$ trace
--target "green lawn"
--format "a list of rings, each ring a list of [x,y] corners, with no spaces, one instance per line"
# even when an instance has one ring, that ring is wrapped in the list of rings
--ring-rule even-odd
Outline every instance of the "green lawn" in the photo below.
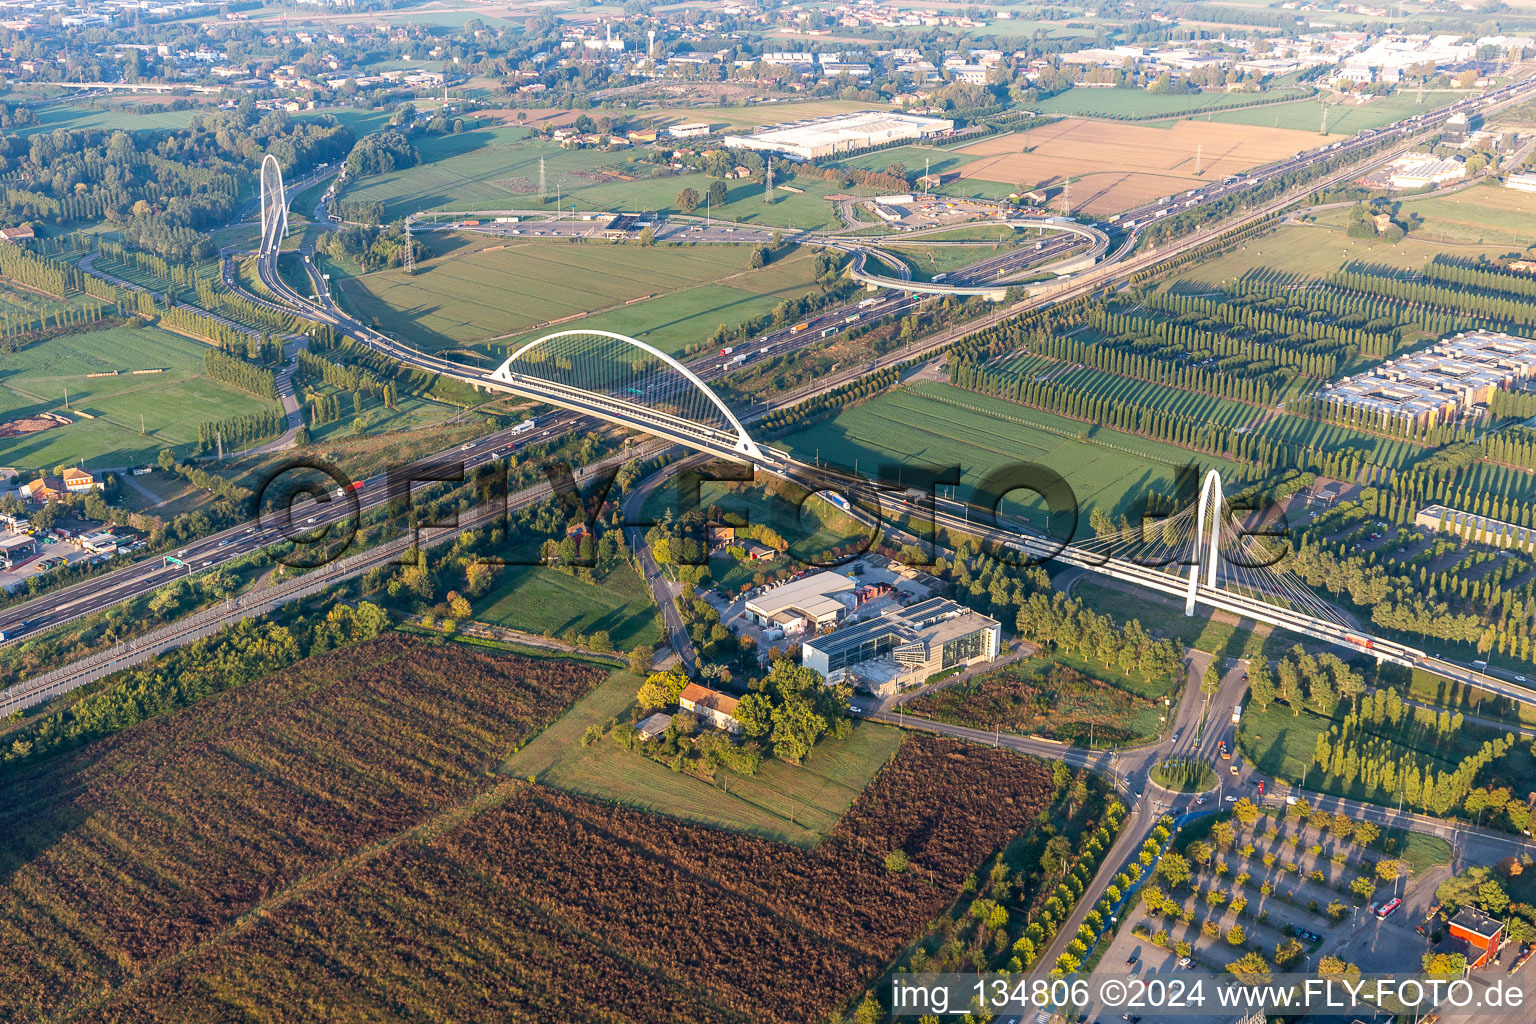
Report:
[[[1121,619],[1136,618],[1156,637],[1181,639],[1188,647],[1228,657],[1243,657],[1254,636],[1248,629],[1213,619],[1208,608],[1197,608],[1196,616],[1184,616],[1182,602],[1173,597],[1139,591],[1132,593],[1108,581],[1092,576],[1082,576],[1072,586],[1072,595],[1081,598],[1086,606],[1098,612],[1111,614]]]
[[[85,412],[95,419],[78,418],[69,426],[0,440],[0,465],[43,470],[82,459],[86,467],[116,468],[153,462],[160,448],[196,442],[199,423],[259,411],[271,403],[203,376],[205,345],[153,327],[121,327],[56,337],[6,356],[0,367],[0,416],[6,419],[42,412]],[[132,375],[129,370],[163,368],[164,373]],[[118,376],[88,377],[88,373],[122,370]]]
[[[636,809],[741,832],[802,847],[811,847],[828,833],[869,781],[894,755],[901,738],[900,730],[870,723],[856,723],[850,736],[844,741],[823,741],[801,767],[769,759],[755,777],[743,777],[722,769],[713,783],[671,770],[606,738],[591,747],[580,747],[578,738],[587,726],[625,715],[640,680],[625,672],[618,672],[504,764],[502,771],[518,777],[531,776],[541,784],[601,800],[611,800]]]
[[[484,346],[487,362],[510,352],[516,344],[548,332],[534,326],[588,310],[594,314],[547,330],[587,328],[627,333],[672,354],[703,341],[720,324],[733,325],[771,311],[781,300],[800,297],[813,287],[813,259],[802,250],[783,255],[763,270],[749,270],[752,247],[731,245],[655,246],[516,240],[503,246],[486,237],[432,236],[433,245],[445,254],[419,266],[415,276],[391,269],[335,283],[343,302],[364,321],[375,319],[407,342],[434,351],[462,346]]]
[[[1306,790],[1386,805],[1396,804],[1379,791],[1368,790],[1359,779],[1347,788],[1338,777],[1323,774],[1320,767],[1312,763],[1317,737],[1348,712],[1348,703],[1341,703],[1333,719],[1304,708],[1298,716],[1287,706],[1277,702],[1262,712],[1251,703],[1245,708],[1238,735],[1241,754],[1262,772],[1305,786]],[[1495,730],[1466,725],[1460,732],[1445,738],[1407,724],[1401,727],[1401,739],[1392,739],[1392,747],[1406,755],[1412,751],[1422,769],[1429,767],[1436,772],[1453,770],[1459,762],[1496,734]],[[1496,778],[1507,784],[1531,777],[1536,767],[1527,743],[1516,742],[1507,754],[1479,773],[1476,785]],[[1380,735],[1392,738],[1390,727]]]
[[[1088,536],[1088,515],[1097,506],[1114,515],[1140,513],[1150,492],[1172,494],[1180,466],[1233,470],[1232,464],[1157,442],[976,394],[945,384],[925,382],[881,395],[777,441],[802,459],[816,458],[872,475],[879,464],[891,464],[891,477],[899,476],[896,467],[961,467],[961,497],[993,470],[1021,463],[1039,463],[1059,473],[1073,489],[1079,509],[1078,537]],[[1007,508],[1043,524],[1045,503],[1018,490]]]
[[[589,584],[545,566],[508,566],[502,569],[492,590],[474,601],[474,618],[479,621],[540,634],[547,632],[557,637],[572,627],[583,634],[606,629],[616,649],[627,651],[638,645],[653,645],[661,640],[660,618],[645,583],[633,569],[623,565],[598,584]]]

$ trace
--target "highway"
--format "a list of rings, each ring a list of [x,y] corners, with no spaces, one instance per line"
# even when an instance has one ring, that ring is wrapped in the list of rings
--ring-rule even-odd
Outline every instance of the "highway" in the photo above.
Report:
[[[189,570],[212,566],[259,548],[275,538],[260,524],[236,527],[187,546],[186,570],[153,558],[0,612],[0,625],[7,643],[148,591]],[[1205,242],[1220,231],[1260,219],[1296,201],[1296,195],[1287,195],[1218,226],[1193,234],[1152,252],[1132,255],[1123,243],[1103,266],[1063,280],[1063,288],[1048,298],[1030,299],[952,328],[863,366],[850,367],[771,403],[748,410],[742,419],[749,421],[886,367],[950,344],[953,340],[1050,301],[1094,291]],[[356,321],[334,304],[309,253],[302,254],[317,300],[297,294],[277,273],[274,256],[278,240],[264,238],[257,269],[264,284],[305,317],[332,324],[348,335],[400,361],[490,390],[511,390],[481,370],[418,351]],[[876,296],[817,316],[761,338],[729,356],[698,357],[689,364],[702,379],[715,380],[745,365],[815,344],[861,320],[900,314],[918,307],[918,297],[898,293]],[[1513,102],[1536,85],[1529,80],[1372,132],[1209,189],[1196,202],[1214,201],[1263,177],[1296,169],[1310,159],[1352,151],[1379,140],[1383,132],[1393,136],[1417,134],[1459,109]],[[542,420],[535,436],[518,438],[508,430],[481,440],[482,453],[512,442],[516,448],[562,431],[592,426],[579,417],[564,413]],[[1395,644],[1370,652],[1469,680],[1468,671]],[[1243,606],[1248,598],[1202,592],[1202,603],[1257,617],[1263,609]],[[1113,566],[1113,571],[1140,578],[1132,580],[1172,594],[1166,573],[1154,580],[1141,566]],[[1475,684],[1527,700],[1529,691],[1479,675]],[[359,500],[375,503],[385,500],[381,480],[365,481]],[[1324,630],[1323,640],[1352,644],[1343,634]],[[1340,179],[1361,172],[1356,166],[1326,180]],[[1156,208],[1170,211],[1182,199],[1175,197]],[[1277,624],[1307,632],[1306,623]],[[1303,191],[1324,187],[1325,182],[1310,182]],[[732,452],[716,448],[713,453],[740,458]],[[289,201],[300,189],[284,189]]]

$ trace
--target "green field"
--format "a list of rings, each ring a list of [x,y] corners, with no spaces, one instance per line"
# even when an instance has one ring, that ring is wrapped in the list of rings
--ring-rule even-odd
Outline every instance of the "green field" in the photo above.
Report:
[[[1290,708],[1277,702],[1262,712],[1250,704],[1245,710],[1239,731],[1241,754],[1263,772],[1304,786],[1307,790],[1375,803],[1391,803],[1378,792],[1367,791],[1360,780],[1346,788],[1338,778],[1324,773],[1313,761],[1316,737],[1336,722],[1307,709],[1294,716]],[[1463,758],[1475,752],[1485,740],[1493,737],[1495,731],[1466,725],[1461,732],[1446,738],[1422,734],[1409,736],[1414,731],[1405,724],[1402,733],[1410,738],[1395,744],[1406,752],[1411,747],[1421,768],[1432,767],[1436,772],[1453,770]],[[1536,767],[1528,745],[1517,741],[1507,754],[1479,773],[1477,785],[1493,776],[1505,781],[1529,778]],[[1349,709],[1346,701],[1336,710],[1337,719],[1342,719]],[[1380,735],[1391,737],[1390,729]]]
[[[1413,241],[1441,246],[1474,246],[1525,247],[1536,243],[1536,195],[1491,184],[1480,184],[1449,195],[1403,200],[1398,215],[1405,220],[1414,213],[1423,217],[1423,224],[1411,230]],[[1319,221],[1337,227],[1346,227],[1349,210],[1333,210],[1319,217]]]
[[[1203,111],[1251,104],[1273,97],[1273,93],[1227,93],[1211,91],[1192,95],[1158,95],[1139,88],[1075,88],[1035,103],[1032,109],[1047,114],[1086,115],[1108,115],[1117,117],[1146,118],[1168,117],[1191,111]],[[1303,96],[1305,92],[1298,90],[1287,90],[1284,95]],[[1277,108],[1288,104],[1275,103]]]
[[[1182,601],[1173,597],[1140,590],[1131,591],[1111,581],[1087,574],[1076,577],[1071,585],[1071,595],[1083,599],[1085,606],[1123,620],[1138,619],[1149,632],[1157,637],[1182,640],[1188,647],[1228,657],[1244,657],[1254,638],[1249,629],[1212,618],[1209,609],[1198,607],[1196,616],[1184,616]],[[1282,634],[1270,642],[1271,654],[1278,655],[1293,639]]]
[[[343,199],[384,202],[387,219],[401,218],[407,213],[435,209],[469,210],[530,209],[538,206],[537,186],[542,159],[551,209],[558,190],[561,209],[677,212],[675,199],[685,187],[703,194],[714,179],[700,173],[622,181],[594,181],[594,169],[621,167],[629,157],[625,152],[564,149],[552,143],[530,138],[527,127],[499,126],[417,140],[423,163],[413,167],[361,179],[345,190]],[[790,228],[811,229],[838,225],[835,209],[821,197],[842,190],[819,179],[796,177],[792,183],[803,195],[775,190],[772,203],[765,203],[762,183],[729,181],[729,202],[711,211],[719,218]]]
[[[505,763],[502,771],[518,777],[532,776],[541,784],[659,814],[738,831],[807,848],[825,836],[874,775],[894,754],[902,738],[898,729],[858,722],[844,741],[823,741],[800,767],[769,759],[755,777],[744,777],[722,770],[713,783],[670,769],[605,738],[589,748],[578,745],[581,733],[588,725],[622,717],[631,708],[639,678],[620,671]]]
[[[53,338],[8,355],[0,369],[0,419],[51,411],[65,412],[64,397],[68,393],[69,409],[90,414],[94,419],[77,418],[70,426],[0,440],[0,465],[42,470],[79,461],[88,468],[116,468],[153,462],[160,448],[196,442],[199,423],[259,411],[270,404],[261,399],[203,376],[205,345],[152,327],[120,327]],[[126,370],[164,368],[164,373],[131,376]],[[122,370],[119,376],[90,378],[87,373]]]
[[[784,569],[786,557],[794,567],[805,565],[826,566],[836,563],[832,550],[847,546],[860,548],[870,541],[869,530],[821,498],[806,495],[802,503],[799,489],[786,483],[784,491],[770,494],[761,486],[705,482],[699,488],[699,508],[719,507],[723,520],[732,525],[751,524],[765,526],[779,534],[789,545],[784,556],[766,565],[737,560],[725,553],[709,560],[710,575],[718,589],[734,594],[750,584],[759,572]],[[674,487],[659,487],[649,495],[642,509],[643,522],[661,522],[669,511],[675,520],[694,510],[682,508]]]
[[[1231,471],[1233,464],[1167,445],[976,394],[944,384],[921,383],[877,397],[775,442],[789,447],[799,459],[808,459],[819,451],[819,459],[872,475],[877,463],[929,468],[959,465],[962,469],[962,495],[993,469],[1019,463],[1040,463],[1062,475],[1074,490],[1079,507],[1078,537],[1089,536],[1088,515],[1097,506],[1114,515],[1140,512],[1149,492],[1173,493],[1178,468],[1192,464]],[[1038,523],[1043,522],[1044,502],[1032,499],[1018,509]]]
[[[660,617],[645,583],[634,570],[624,565],[610,573],[600,584],[586,583],[564,573],[542,566],[507,566],[501,570],[491,591],[474,600],[474,619],[485,623],[558,637],[572,627],[584,635],[606,629],[615,648],[626,651],[640,645],[653,645],[662,639]]]
[[[961,153],[952,149],[933,146],[906,145],[852,156],[835,162],[836,166],[876,171],[884,171],[894,163],[902,163],[909,174],[920,174],[929,171],[936,173],[955,171],[980,158],[974,155]]]
[[[604,242],[573,244],[562,240],[514,241],[504,246],[487,237],[433,236],[433,244],[453,251],[420,266],[414,276],[399,270],[382,271],[336,284],[343,302],[365,322],[373,318],[407,341],[428,350],[495,343],[487,359],[534,335],[534,325],[589,310],[595,314],[561,325],[625,332],[672,354],[705,340],[720,323],[730,326],[772,310],[781,300],[801,297],[812,285],[813,261],[807,252],[790,252],[761,270],[748,270],[752,247],[731,245],[661,246],[615,245]]]
[[[1329,134],[1354,134],[1443,106],[1465,96],[1466,92],[1438,91],[1425,91],[1423,104],[1419,105],[1416,91],[1375,98],[1364,104],[1327,104],[1327,126]],[[1316,99],[1305,98],[1293,101],[1235,111],[1213,112],[1200,118],[1219,122],[1317,131],[1321,129],[1323,107]]]
[[[1002,371],[1027,379],[1034,376],[1045,377],[1074,391],[1107,396],[1123,402],[1131,402],[1188,417],[1200,422],[1210,422],[1233,428],[1256,419],[1263,411],[1255,406],[1171,387],[1154,382],[1125,377],[1084,366],[1069,366],[1059,361],[1036,356],[1025,356],[1002,365]]]
[[[60,129],[75,130],[97,129],[135,131],[185,128],[194,114],[201,112],[198,108],[154,113],[142,113],[131,106],[100,108],[69,105],[67,99],[63,104],[42,106],[36,109],[37,123],[14,131],[23,138],[41,132],[49,132]]]
[[[1417,269],[1447,249],[1444,245],[1416,239],[1411,235],[1396,245],[1383,241],[1349,238],[1343,229],[1324,225],[1288,224],[1184,270],[1176,280],[1220,284],[1231,281],[1256,268],[1309,276],[1323,276],[1354,260]],[[1497,254],[1508,251],[1509,246],[1491,245],[1456,247],[1456,255],[1474,257],[1482,253]]]

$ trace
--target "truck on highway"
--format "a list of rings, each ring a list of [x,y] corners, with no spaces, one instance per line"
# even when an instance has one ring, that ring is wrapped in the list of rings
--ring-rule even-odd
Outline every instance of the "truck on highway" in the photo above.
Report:
[[[722,356],[727,356],[731,355],[734,351],[734,346],[728,346],[721,349],[720,354]]]
[[[533,417],[524,420],[512,428],[512,434],[521,434],[533,430],[537,425],[537,418]]]
[[[1242,712],[1242,708],[1241,703],[1233,707],[1231,719],[1234,725],[1239,725]]]
[[[809,322],[803,322],[791,328],[791,334],[797,334],[802,332],[809,328]]]
[[[867,308],[878,303],[880,300],[874,296],[863,300],[858,303],[859,308]]]
[[[862,314],[856,313],[846,316],[844,322],[849,324],[854,323],[860,320]]]
[[[826,338],[838,333],[839,328],[835,326],[823,329],[820,333],[820,338]]]

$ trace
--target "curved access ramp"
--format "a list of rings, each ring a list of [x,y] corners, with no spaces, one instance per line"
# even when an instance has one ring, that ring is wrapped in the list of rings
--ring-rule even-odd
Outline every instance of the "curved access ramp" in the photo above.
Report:
[[[871,272],[868,268],[869,257],[874,257],[895,266],[902,266],[901,261],[880,248],[880,243],[899,243],[922,238],[927,234],[952,231],[968,225],[949,225],[893,236],[882,236],[876,239],[832,236],[822,240],[823,245],[853,254],[854,259],[847,272],[855,279],[871,287],[886,288],[912,293],[971,296],[979,294],[999,301],[1010,284],[1007,280],[988,283],[941,282],[914,282],[904,267],[900,277]],[[985,226],[1004,225],[1020,230],[1035,229],[1075,234],[1089,239],[1091,243],[1089,250],[1074,257],[1056,269],[1058,281],[1066,276],[1093,267],[1109,248],[1110,238],[1103,230],[1062,217],[1017,219],[984,222]]]

